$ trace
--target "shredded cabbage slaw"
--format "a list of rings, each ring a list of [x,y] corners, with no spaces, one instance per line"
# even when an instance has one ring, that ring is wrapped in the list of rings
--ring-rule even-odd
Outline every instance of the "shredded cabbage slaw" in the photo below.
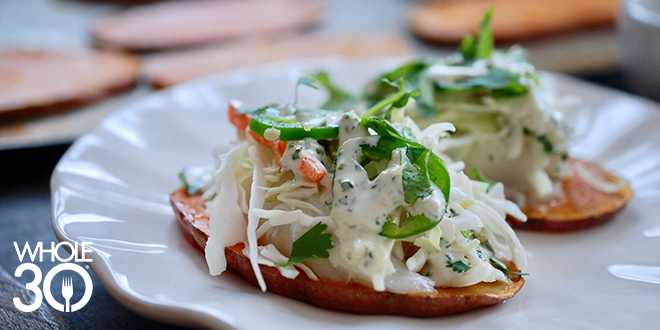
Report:
[[[439,123],[422,130],[398,108],[393,110],[391,125],[399,131],[407,130],[426,148],[445,161],[451,185],[448,198],[433,183],[429,194],[410,203],[405,202],[402,180],[405,165],[404,149],[393,150],[389,160],[362,166],[360,162],[365,145],[376,145],[382,137],[359,125],[359,116],[352,111],[328,119],[340,128],[339,136],[332,141],[307,139],[286,142],[286,149],[281,155],[248,134],[241,134],[239,141],[225,141],[214,151],[215,169],[212,174],[213,182],[203,190],[202,197],[208,200],[207,211],[210,216],[210,234],[205,252],[211,275],[217,275],[226,270],[225,248],[241,242],[245,244],[244,254],[249,258],[261,289],[267,289],[258,265],[277,267],[283,277],[294,279],[303,271],[309,279],[360,283],[376,290],[400,293],[435,292],[437,287],[464,287],[483,282],[510,281],[509,275],[492,262],[492,258],[512,261],[523,272],[527,266],[524,248],[505,220],[507,213],[524,221],[526,217],[515,204],[505,199],[503,186],[500,182],[490,189],[488,183],[472,180],[464,172],[464,162],[451,162],[447,155],[438,151],[438,145],[455,129],[451,123]],[[289,264],[297,241],[317,224],[327,225],[325,232],[332,235],[332,245],[326,258],[316,257]],[[429,230],[406,237],[394,239],[381,235],[385,221],[403,225],[414,213],[438,220]],[[310,158],[322,165],[328,174],[316,182],[310,181],[302,172],[301,160]],[[357,202],[349,206],[346,201],[349,195]]]

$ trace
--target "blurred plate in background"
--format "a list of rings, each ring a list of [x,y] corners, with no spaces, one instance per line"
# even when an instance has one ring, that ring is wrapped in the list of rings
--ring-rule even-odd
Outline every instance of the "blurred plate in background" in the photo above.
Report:
[[[418,2],[398,0],[317,0],[322,10],[320,20],[312,30],[282,42],[272,41],[263,43],[253,40],[205,45],[201,48],[179,49],[174,52],[153,53],[139,56],[147,63],[143,69],[154,86],[165,87],[193,78],[225,70],[268,62],[316,56],[361,54],[365,56],[416,54],[424,56],[446,55],[455,52],[456,45],[433,45],[418,41],[408,27],[408,17]],[[181,0],[169,5],[158,2],[140,5],[138,9],[124,6],[128,1],[111,2],[92,1],[22,0],[18,1],[0,1],[0,50],[28,49],[33,50],[65,50],[74,47],[91,47],[94,43],[92,31],[105,18],[110,21],[134,16],[128,15],[133,12],[155,20],[163,14],[158,8],[177,8],[188,5],[197,8],[195,3],[185,4]],[[519,40],[528,51],[531,62],[539,69],[578,74],[605,72],[617,67],[619,58],[614,29],[600,28],[574,31],[537,38]],[[142,86],[131,94],[118,96],[71,112],[0,126],[0,150],[71,142],[95,126],[103,115],[135,94],[144,94],[149,88]],[[301,39],[310,38],[325,38],[339,35],[351,36],[348,40],[335,43],[334,47],[318,47],[311,52],[299,52]],[[319,19],[315,9],[311,19],[295,21],[302,24],[289,26],[295,30]],[[165,23],[154,31],[157,35],[163,29],[173,29]],[[133,28],[140,31],[139,18]],[[360,38],[371,38],[370,42],[359,42]],[[497,45],[508,48],[512,43]],[[383,40],[377,47],[369,46]],[[278,34],[278,38],[291,37]],[[477,18],[470,18],[471,25]],[[336,46],[343,42],[348,46]],[[127,9],[127,14],[118,14]],[[247,47],[248,42],[256,45]],[[253,23],[244,19],[247,25]],[[363,48],[353,48],[357,44]],[[384,39],[380,36],[392,36]]]

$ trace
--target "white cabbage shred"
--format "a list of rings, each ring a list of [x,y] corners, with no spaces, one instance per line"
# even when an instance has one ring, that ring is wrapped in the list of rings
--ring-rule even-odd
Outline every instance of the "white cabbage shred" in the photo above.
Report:
[[[524,59],[524,52],[522,48],[515,46],[507,51],[493,51],[491,58],[465,63],[460,55],[444,58],[428,69],[429,76],[438,83],[449,82],[468,77],[485,77],[489,72],[488,68],[495,68],[522,75],[520,80],[531,89],[525,94],[513,97],[494,97],[487,93],[445,93],[437,94],[436,107],[437,115],[426,119],[416,112],[411,112],[411,116],[420,126],[425,127],[434,122],[452,122],[456,127],[456,132],[451,139],[445,139],[436,145],[434,150],[445,154],[448,160],[464,161],[468,168],[479,168],[485,176],[505,184],[508,191],[514,194],[525,194],[537,198],[545,198],[560,193],[553,184],[571,173],[566,166],[568,129],[563,120],[563,111],[576,105],[576,96],[558,97],[542,85],[535,82],[532,77],[536,75],[534,67]],[[442,129],[436,126],[433,131]]]

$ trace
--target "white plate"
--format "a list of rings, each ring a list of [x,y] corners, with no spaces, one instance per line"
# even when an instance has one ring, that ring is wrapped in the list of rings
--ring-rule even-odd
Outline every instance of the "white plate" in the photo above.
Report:
[[[185,241],[181,234],[168,201],[168,194],[178,186],[176,175],[183,166],[210,164],[210,151],[220,140],[234,137],[235,131],[225,116],[227,101],[233,98],[244,100],[251,107],[275,101],[292,101],[295,81],[306,72],[325,68],[337,79],[356,89],[381,71],[401,63],[402,59],[377,59],[350,61],[337,58],[326,58],[273,65],[222,74],[149,95],[111,113],[92,131],[78,140],[62,158],[52,177],[53,226],[58,239],[73,242],[92,241],[95,254],[91,267],[111,294],[130,309],[157,320],[201,327],[255,329],[287,328],[310,329],[355,327],[372,329],[448,327],[477,329],[510,327],[523,329],[556,328],[647,328],[660,326],[660,161],[660,108],[657,104],[561,75],[543,74],[543,80],[562,94],[576,94],[585,101],[579,109],[567,114],[576,136],[571,149],[574,156],[598,162],[629,180],[635,193],[634,199],[611,223],[589,230],[564,234],[518,233],[529,254],[529,278],[520,293],[502,305],[447,317],[424,319],[388,316],[362,316],[328,311],[270,293],[263,293],[231,273],[216,277],[209,276],[203,255]],[[325,96],[321,93],[301,86],[301,104],[319,104]]]

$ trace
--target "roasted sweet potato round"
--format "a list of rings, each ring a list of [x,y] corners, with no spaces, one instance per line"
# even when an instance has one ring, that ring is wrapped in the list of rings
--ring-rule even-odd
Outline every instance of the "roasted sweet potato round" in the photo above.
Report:
[[[621,210],[632,197],[633,193],[628,184],[618,192],[611,194],[604,193],[588,184],[577,172],[573,170],[573,174],[562,181],[563,196],[542,200],[529,200],[527,204],[522,210],[528,217],[527,222],[522,222],[509,216],[508,220],[512,227],[537,231],[569,231],[582,229],[594,226],[611,220],[617,212]],[[621,179],[595,164],[571,158],[568,162],[569,167],[574,166],[579,163],[596,177],[612,182],[617,182]]]
[[[274,36],[305,29],[310,27],[321,19],[322,7],[315,2],[302,0],[275,1],[269,0],[260,0],[258,1],[170,1],[138,6],[108,16],[96,22],[92,28],[92,35],[97,44],[102,47],[117,48],[135,51],[149,51],[188,47],[252,37]]]
[[[360,284],[325,281],[313,281],[302,273],[295,279],[288,279],[282,276],[276,268],[259,265],[269,291],[317,306],[340,311],[363,314],[380,314],[428,317],[460,312],[482,307],[494,305],[514,296],[524,284],[524,280],[517,275],[511,283],[496,282],[492,283],[483,283],[461,288],[436,288],[438,293],[399,294],[388,292],[379,292]],[[171,202],[183,233],[191,243],[203,251],[209,232],[209,217],[204,211],[203,201],[199,195],[189,196],[182,188],[172,193]],[[243,243],[225,249],[228,268],[252,284],[258,287],[256,279],[248,258],[242,254]],[[511,263],[506,263],[510,269],[518,269]]]
[[[578,30],[592,27],[612,25],[615,21],[620,2],[616,0],[584,0],[580,1],[562,0],[492,0],[490,1],[426,1],[414,7],[411,13],[409,25],[415,34],[427,41],[437,43],[458,43],[466,35],[475,32],[478,26],[479,18],[492,6],[496,7],[492,23],[492,28],[495,39],[499,41],[513,41]]]
[[[69,110],[104,98],[116,93],[130,89],[135,85],[139,69],[139,62],[136,57],[117,52],[85,50],[81,49],[70,51],[39,51],[17,50],[0,53],[0,122],[41,115],[51,114]]]

